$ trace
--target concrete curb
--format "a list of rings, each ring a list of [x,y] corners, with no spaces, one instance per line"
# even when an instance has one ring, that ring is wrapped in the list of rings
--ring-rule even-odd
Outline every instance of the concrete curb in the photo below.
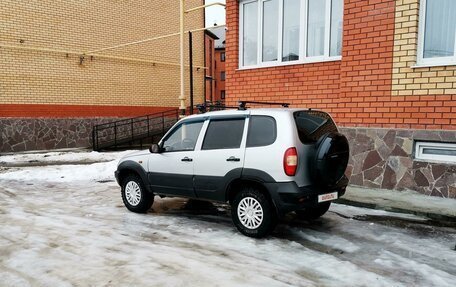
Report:
[[[456,223],[456,200],[449,198],[441,198],[429,196],[410,191],[400,191],[364,188],[361,187],[349,186],[344,197],[335,201],[337,203],[373,209],[377,209],[382,210],[401,213],[412,214],[429,218],[436,221]]]
[[[429,218],[430,219],[438,221],[451,222],[456,222],[456,216],[452,216],[429,212],[422,212],[414,210],[394,207],[381,205],[374,203],[363,202],[351,200],[343,199],[345,198],[341,198],[337,200],[336,199],[335,203],[343,204],[358,207],[373,209],[381,210],[399,213],[410,214]]]

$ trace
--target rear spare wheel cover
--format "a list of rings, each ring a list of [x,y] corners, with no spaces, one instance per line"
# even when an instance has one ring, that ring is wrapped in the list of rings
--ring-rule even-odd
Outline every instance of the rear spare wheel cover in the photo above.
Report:
[[[314,154],[311,158],[311,176],[315,184],[326,186],[331,186],[337,183],[343,176],[347,167],[349,156],[349,146],[347,138],[341,134],[336,132],[332,132],[324,135],[319,139],[315,145],[315,150]]]

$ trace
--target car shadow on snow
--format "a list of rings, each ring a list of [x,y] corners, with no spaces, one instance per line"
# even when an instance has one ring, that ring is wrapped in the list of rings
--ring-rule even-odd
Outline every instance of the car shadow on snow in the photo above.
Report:
[[[164,215],[183,217],[193,220],[214,223],[218,223],[227,226],[233,227],[231,216],[231,209],[229,205],[217,204],[211,202],[192,199],[176,198],[162,198],[156,197],[152,209],[148,212]],[[332,227],[338,224],[336,220],[323,217],[316,220],[308,221],[298,219],[294,213],[290,213],[280,220],[279,223],[271,235],[271,236],[283,239],[291,238],[293,237],[291,229],[305,230],[308,229],[319,231],[331,232]]]
[[[354,220],[369,223],[374,223],[390,227],[404,229],[419,235],[426,235],[437,232],[439,229],[454,228],[456,224],[445,224],[426,219],[416,219],[392,216],[390,215],[374,215],[368,214],[349,216],[331,210],[328,212],[334,216],[324,216],[318,219],[309,221],[300,219],[294,213],[290,213],[280,220],[281,221],[270,236],[283,239],[294,240],[296,231],[302,231],[311,230],[331,234],[333,229],[340,225],[340,219]],[[157,197],[151,210],[154,213],[183,217],[194,220],[221,224],[225,226],[232,226],[230,205],[216,204],[211,202],[192,199],[176,198],[161,198]]]

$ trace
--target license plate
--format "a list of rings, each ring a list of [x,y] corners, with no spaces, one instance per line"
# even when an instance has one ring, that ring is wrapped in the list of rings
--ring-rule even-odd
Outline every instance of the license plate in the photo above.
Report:
[[[320,202],[324,202],[334,200],[338,198],[338,193],[336,192],[332,192],[334,193],[323,194],[318,196],[318,200],[319,204]]]

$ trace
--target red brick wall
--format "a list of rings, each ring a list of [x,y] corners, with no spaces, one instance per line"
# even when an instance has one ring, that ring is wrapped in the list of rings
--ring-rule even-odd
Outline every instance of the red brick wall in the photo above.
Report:
[[[233,104],[239,100],[283,101],[290,102],[293,107],[311,107],[325,110],[331,113],[341,126],[356,126],[423,129],[447,129],[456,130],[456,95],[391,96],[395,14],[395,0],[345,0],[342,61],[242,70],[238,70],[239,5],[237,0],[227,0],[227,60],[226,64],[227,74],[226,88],[227,92],[227,104]]]

